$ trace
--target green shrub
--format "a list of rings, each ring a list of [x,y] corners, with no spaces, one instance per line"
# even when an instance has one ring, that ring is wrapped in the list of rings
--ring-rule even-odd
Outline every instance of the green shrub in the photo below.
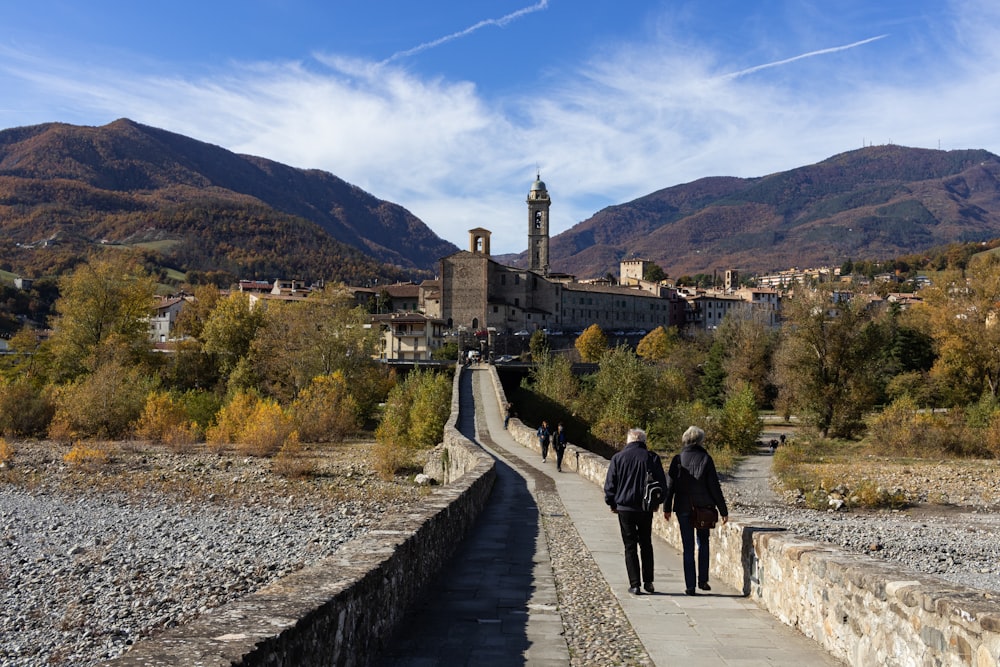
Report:
[[[195,422],[202,433],[206,431],[222,406],[222,400],[219,395],[211,391],[196,389],[190,389],[175,396],[177,401],[182,406],[189,420]]]
[[[22,378],[0,385],[0,433],[17,437],[29,437],[42,435],[46,432],[55,413],[55,406],[49,390],[26,379]]]
[[[97,368],[92,374],[84,376],[66,385],[59,386],[55,392],[55,412],[53,418],[56,432],[65,431],[80,437],[100,437],[114,439],[125,437],[132,425],[141,415],[148,395],[156,383],[153,379],[143,375],[137,367],[125,367],[115,362],[111,362]]]
[[[432,447],[442,441],[443,428],[450,414],[452,381],[449,375],[425,371],[414,371],[407,375],[405,380],[390,391],[380,422],[376,430],[377,445],[373,454],[377,471],[385,478],[389,478],[402,469],[415,466],[417,453]]]

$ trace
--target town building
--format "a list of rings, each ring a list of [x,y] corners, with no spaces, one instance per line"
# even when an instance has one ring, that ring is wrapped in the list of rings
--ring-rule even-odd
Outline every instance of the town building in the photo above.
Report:
[[[187,304],[190,297],[180,296],[172,296],[170,297],[157,297],[153,308],[153,312],[149,319],[149,338],[154,343],[165,343],[171,339],[178,315]]]
[[[645,332],[660,326],[683,326],[685,303],[672,286],[642,280],[642,260],[628,260],[619,268],[625,279],[616,284],[607,281],[579,282],[573,275],[553,273],[549,264],[549,226],[551,199],[544,182],[536,178],[528,194],[528,268],[505,266],[490,257],[490,231],[481,227],[469,230],[469,248],[440,259],[440,296],[441,318],[449,329],[487,330],[501,334],[528,334],[535,330],[578,332],[595,323],[604,329]]]
[[[411,361],[430,361],[434,352],[444,344],[444,322],[421,314],[412,313],[396,313],[372,316],[372,326],[380,328],[380,358],[384,360]]]

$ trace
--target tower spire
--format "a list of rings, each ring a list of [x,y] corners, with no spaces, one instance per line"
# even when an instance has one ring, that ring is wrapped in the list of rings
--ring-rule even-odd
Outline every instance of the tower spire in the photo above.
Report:
[[[529,269],[547,276],[549,268],[549,210],[551,203],[545,184],[540,180],[540,171],[536,166],[536,179],[532,186],[527,198],[529,223],[528,232]]]

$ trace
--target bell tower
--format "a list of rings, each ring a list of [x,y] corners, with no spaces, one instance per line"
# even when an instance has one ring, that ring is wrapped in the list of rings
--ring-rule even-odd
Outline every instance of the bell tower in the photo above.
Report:
[[[536,174],[536,180],[533,184],[527,198],[528,210],[528,240],[529,270],[547,275],[549,270],[549,212],[551,201],[545,185],[540,179],[540,174]]]

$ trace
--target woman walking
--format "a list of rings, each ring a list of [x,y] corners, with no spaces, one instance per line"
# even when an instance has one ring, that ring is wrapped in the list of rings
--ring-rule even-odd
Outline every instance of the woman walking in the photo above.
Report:
[[[696,595],[695,585],[705,591],[711,590],[709,579],[710,549],[709,544],[710,528],[695,529],[692,516],[694,507],[717,509],[723,525],[728,522],[728,511],[713,459],[702,445],[705,435],[702,429],[691,425],[682,435],[682,451],[672,459],[667,477],[666,501],[664,505],[664,517],[669,520],[672,508],[677,518],[682,541],[685,584],[685,594]],[[697,572],[695,556],[695,533],[697,533]]]

